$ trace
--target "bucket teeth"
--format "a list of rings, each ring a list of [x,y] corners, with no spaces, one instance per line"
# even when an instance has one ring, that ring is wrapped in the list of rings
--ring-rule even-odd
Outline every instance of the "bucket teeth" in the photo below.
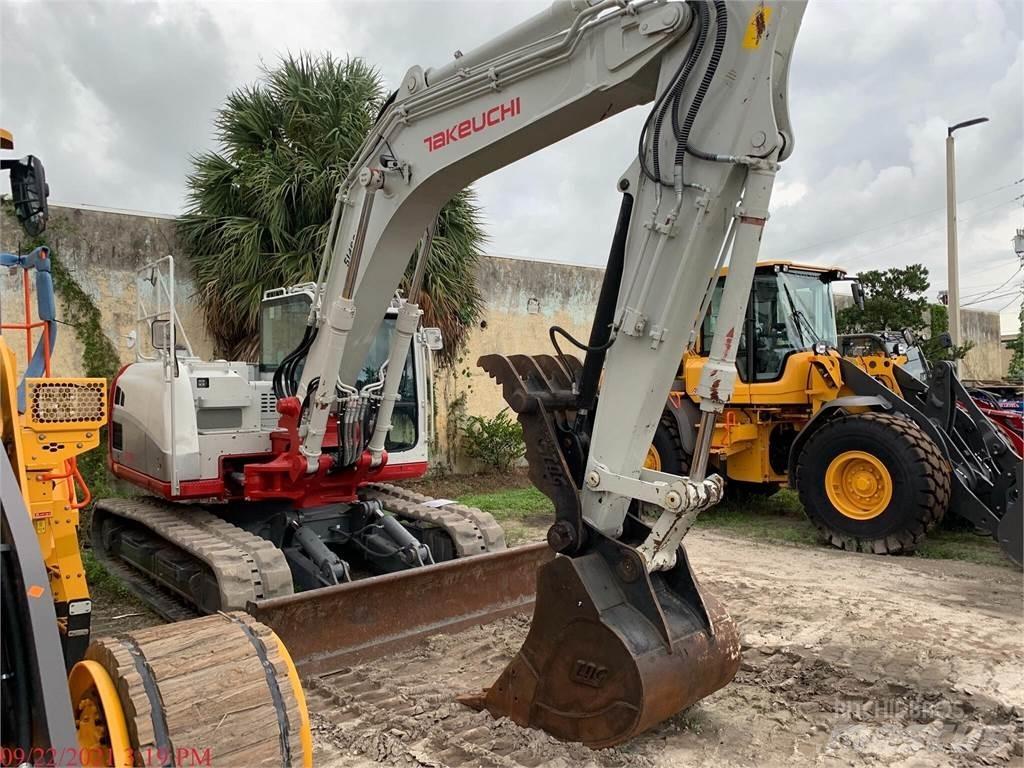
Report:
[[[636,517],[628,517],[621,540],[610,539],[592,528],[582,519],[578,488],[569,467],[581,468],[580,452],[567,462],[567,449],[574,448],[576,404],[572,383],[579,375],[581,364],[573,357],[487,355],[479,363],[496,380],[523,427],[531,480],[554,501],[558,535],[548,540],[564,542],[559,555],[539,568],[533,622],[522,649],[489,689],[460,698],[463,703],[525,726],[543,729],[556,737],[598,748],[617,745],[650,728],[727,684],[735,675],[741,662],[738,628],[717,600],[699,589],[682,546],[673,569],[649,574],[634,545],[644,540],[650,529]]]

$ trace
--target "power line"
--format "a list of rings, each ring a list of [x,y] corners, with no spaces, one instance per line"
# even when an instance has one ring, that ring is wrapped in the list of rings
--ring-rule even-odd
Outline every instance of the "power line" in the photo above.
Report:
[[[851,261],[860,261],[867,257],[924,237],[928,235],[937,233],[945,230],[945,225],[937,227],[931,228],[919,234],[874,250],[859,254],[851,258]],[[1022,199],[1024,195],[1022,195],[1001,203],[973,214],[969,217],[958,218],[958,223],[964,223],[968,221],[976,219],[986,214]]]
[[[977,296],[989,292],[988,289],[998,285],[994,283],[985,283],[987,284],[971,285],[969,293],[961,293],[960,298],[963,300],[968,299],[972,299]]]
[[[859,237],[866,234],[884,229],[946,209],[944,205],[906,217],[902,219],[855,232],[832,239],[800,247],[778,255],[779,258],[842,241]],[[1024,177],[1020,179],[962,200],[959,202],[968,202],[1020,184],[1024,182]],[[1020,198],[1015,198],[1008,202],[1013,202]],[[1008,203],[1002,203],[999,207]]]
[[[1009,278],[997,287],[981,294],[977,295],[971,298],[979,300],[990,294],[1000,290],[1008,284],[1024,270],[1024,264],[1022,264]],[[973,302],[977,304],[977,301]]]
[[[1010,301],[998,310],[995,311],[1002,313],[1001,312],[1008,308],[1023,297],[1024,297],[1021,293],[1017,293]]]
[[[1019,288],[1009,292],[985,298],[985,299],[960,304],[961,308],[989,302],[1012,296],[1018,296],[1020,293]]]

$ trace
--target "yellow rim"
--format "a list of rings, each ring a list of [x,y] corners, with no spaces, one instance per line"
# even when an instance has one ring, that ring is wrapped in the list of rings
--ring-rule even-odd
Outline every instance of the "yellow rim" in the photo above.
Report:
[[[891,477],[885,466],[877,457],[862,451],[846,451],[835,457],[827,468],[825,475],[826,493],[831,504],[843,515],[853,520],[864,521],[877,517],[887,508],[892,499],[893,485]]]
[[[277,642],[288,672],[289,679],[298,705],[301,731],[300,738],[303,749],[303,768],[312,768],[313,763],[312,758],[313,749],[312,744],[311,729],[306,700],[299,675],[285,644],[276,634],[271,634]]]
[[[73,667],[69,677],[69,690],[73,706],[82,766],[112,766],[116,768],[129,768],[133,763],[133,756],[124,713],[113,682],[105,669],[98,662],[88,660],[79,662]]]
[[[649,448],[644,463],[644,468],[656,471],[661,471],[662,467],[660,455],[653,443]]]

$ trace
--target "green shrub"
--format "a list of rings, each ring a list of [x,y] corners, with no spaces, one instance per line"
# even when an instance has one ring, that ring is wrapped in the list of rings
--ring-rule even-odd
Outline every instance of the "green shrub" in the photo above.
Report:
[[[525,445],[521,425],[508,414],[509,409],[505,408],[492,418],[480,416],[471,416],[466,418],[461,427],[462,442],[467,455],[498,471],[508,471],[514,463],[525,455]]]

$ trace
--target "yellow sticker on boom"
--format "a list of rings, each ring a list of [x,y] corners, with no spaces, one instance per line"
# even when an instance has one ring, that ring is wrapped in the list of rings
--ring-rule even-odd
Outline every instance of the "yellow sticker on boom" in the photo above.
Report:
[[[746,49],[755,49],[759,47],[763,38],[766,36],[767,28],[773,9],[761,3],[752,14],[745,33],[742,45]]]

